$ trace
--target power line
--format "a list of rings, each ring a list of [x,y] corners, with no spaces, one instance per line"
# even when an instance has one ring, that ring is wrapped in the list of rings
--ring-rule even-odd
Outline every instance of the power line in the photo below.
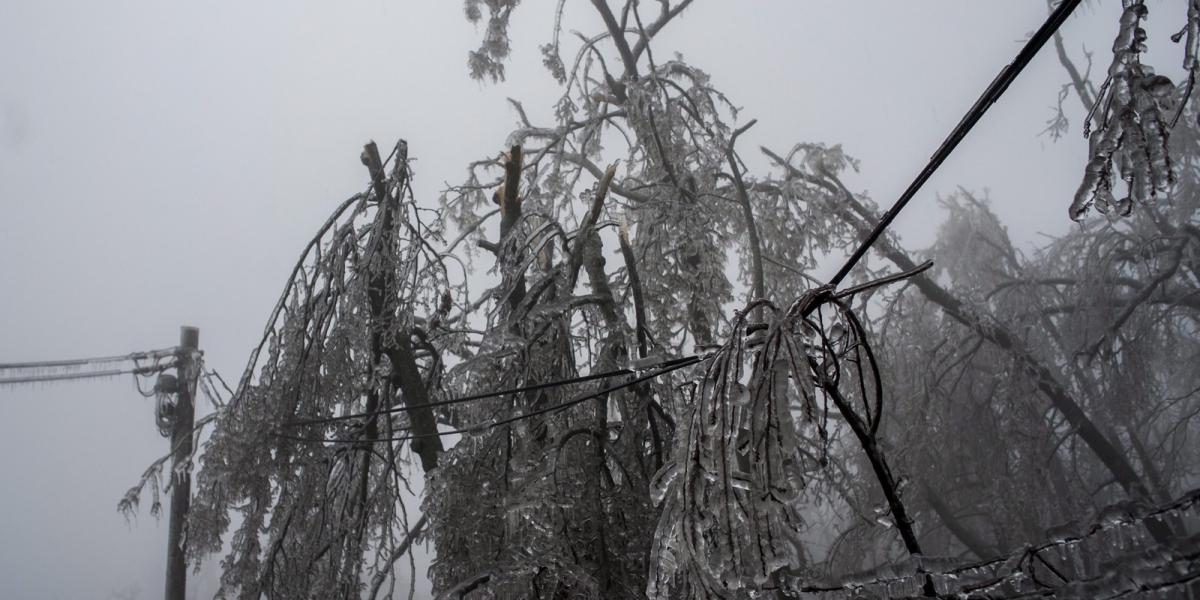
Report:
[[[462,403],[520,393],[627,375],[631,375],[652,367],[674,367],[691,365],[709,355],[689,355],[643,366],[624,368],[566,379],[488,392],[431,402],[412,407],[403,406],[367,412],[320,418],[294,420],[285,422],[283,426],[298,426],[338,422],[394,413],[409,412],[416,409],[431,408]],[[669,372],[672,368],[660,372]]]
[[[11,363],[0,363],[0,371],[7,370],[22,370],[81,366],[86,365],[152,359],[159,359],[174,356],[178,350],[175,346],[168,348],[111,356],[72,359]]]
[[[650,373],[645,374],[627,382],[614,385],[599,391],[583,395],[554,405],[500,420],[477,424],[472,426],[443,432],[371,439],[335,439],[295,436],[274,431],[272,435],[278,438],[310,443],[356,444],[387,442],[396,442],[458,434],[479,433],[504,425],[551,412],[556,412],[634,385],[676,370],[696,364],[712,356],[711,354],[689,356],[664,363],[669,365]],[[414,408],[424,408],[430,405],[422,405]]]
[[[174,367],[174,362],[165,364],[127,369],[114,369],[99,371],[34,375],[19,377],[0,378],[0,385],[8,385],[49,382],[97,378],[114,377],[127,374],[134,374],[143,375],[162,371]]]
[[[175,357],[179,348],[172,347],[161,349],[137,352],[121,355],[54,360],[36,361],[0,364],[0,379],[0,385],[13,385],[114,377],[127,374],[144,375],[160,372],[175,366],[175,362],[160,363],[161,359]],[[143,366],[138,361],[152,360],[155,364]],[[131,362],[134,366],[122,368],[117,363]]]
[[[864,240],[830,281],[831,286],[836,287],[865,254],[926,182],[989,109],[1005,92],[1009,86],[1075,9],[1080,4],[1080,0],[1063,0],[1046,21],[1028,41],[1011,63],[1005,66],[936,151],[928,163],[890,209],[885,213],[871,233]]]

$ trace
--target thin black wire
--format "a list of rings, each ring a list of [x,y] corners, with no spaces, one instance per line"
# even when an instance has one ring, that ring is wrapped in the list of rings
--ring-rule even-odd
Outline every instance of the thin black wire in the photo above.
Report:
[[[1029,40],[1011,63],[1000,72],[934,154],[926,166],[895,203],[883,216],[874,229],[847,260],[830,282],[834,287],[840,284],[853,268],[888,227],[908,203],[987,111],[1005,92],[1009,86],[1081,2],[1078,0],[1063,0],[1047,20]]]
[[[338,422],[395,413],[409,412],[413,410],[450,405],[532,391],[633,374],[645,369],[622,368],[616,370],[592,374],[566,379],[476,394],[426,403],[416,406],[400,406],[373,411],[321,418],[292,420],[281,424],[285,426],[298,426]],[[690,365],[702,359],[705,355],[689,355],[649,365],[649,367],[669,367],[681,364]]]
[[[284,434],[277,431],[271,432],[274,437],[296,441],[314,443],[355,444],[404,441],[457,434],[480,433],[497,427],[544,414],[559,411],[637,384],[659,376],[700,362],[712,355],[695,355],[671,361],[671,365],[623,383],[619,384],[554,405],[505,419],[475,425],[470,427],[441,432],[364,440],[313,438]],[[423,408],[430,405],[422,405],[414,408]]]

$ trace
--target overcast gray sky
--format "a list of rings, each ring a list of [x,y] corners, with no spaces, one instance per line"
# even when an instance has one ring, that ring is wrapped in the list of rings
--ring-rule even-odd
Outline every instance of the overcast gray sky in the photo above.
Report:
[[[3,0],[0,14],[0,363],[114,354],[174,345],[180,324],[198,325],[207,362],[232,380],[238,376],[299,250],[337,202],[365,187],[366,174],[357,157],[364,141],[375,139],[385,148],[404,136],[415,159],[417,197],[431,205],[446,181],[459,182],[469,161],[499,151],[516,119],[504,97],[521,100],[535,119],[547,124],[556,89],[535,48],[550,38],[554,2],[525,0],[513,18],[514,49],[504,84],[483,86],[468,79],[464,60],[482,33],[464,20],[460,0],[370,0],[339,2],[214,2]],[[778,2],[701,0],[663,35],[655,52],[680,52],[760,123],[741,139],[743,149],[764,144],[784,151],[798,141],[842,143],[864,168],[850,183],[885,204],[901,191],[982,90],[1046,16],[1045,0],[939,1],[838,0]],[[167,450],[153,425],[153,407],[124,379],[0,389],[0,596],[22,599],[108,598],[115,591],[139,588],[144,599],[162,594],[166,526],[146,514],[128,526],[115,504],[147,464]],[[1066,75],[1046,50],[940,171],[897,225],[911,247],[927,245],[937,221],[934,197],[960,186],[990,191],[996,209],[1018,239],[1031,244],[1039,231],[1060,232],[1067,228],[1066,210],[1082,169],[1085,147],[1077,128],[1057,144],[1039,136]],[[1096,50],[1096,73],[1106,68],[1120,2],[1113,0],[1084,7],[1062,30],[1069,48]],[[1177,78],[1179,55],[1163,33],[1167,25],[1151,29],[1151,59]],[[587,3],[572,0],[566,8],[567,27],[593,32],[601,27]],[[1152,23],[1181,23],[1182,1],[1151,2]],[[212,597],[211,572],[193,580],[193,597]],[[1075,127],[1083,118],[1074,98],[1066,104]],[[752,166],[765,164],[747,150]]]

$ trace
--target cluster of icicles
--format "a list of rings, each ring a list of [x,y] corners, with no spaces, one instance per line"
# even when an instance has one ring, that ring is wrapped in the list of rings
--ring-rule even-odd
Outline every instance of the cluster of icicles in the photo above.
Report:
[[[1070,218],[1079,221],[1091,207],[1103,214],[1129,215],[1135,203],[1145,201],[1167,191],[1175,182],[1169,149],[1169,134],[1183,108],[1172,118],[1168,117],[1176,87],[1168,77],[1155,74],[1154,69],[1141,63],[1140,54],[1145,51],[1146,31],[1140,26],[1149,11],[1143,1],[1126,0],[1113,48],[1114,59],[1085,124],[1084,135],[1090,137],[1089,158],[1081,185],[1070,207]],[[1193,84],[1197,67],[1197,48],[1200,43],[1200,6],[1190,0],[1188,10],[1186,32],[1184,67],[1189,74],[1188,92]],[[1115,196],[1112,173],[1115,164],[1126,189],[1126,194],[1119,199]],[[1089,129],[1093,115],[1100,127],[1093,133]]]
[[[801,523],[795,500],[803,485],[799,434],[792,410],[792,400],[800,397],[810,418],[814,411],[813,377],[804,342],[804,320],[797,317],[795,307],[777,319],[765,330],[751,332],[745,315],[738,319],[729,341],[712,357],[695,391],[690,414],[681,421],[670,459],[652,482],[652,500],[663,508],[652,548],[653,561],[647,589],[647,597],[658,600],[674,597],[725,598],[739,591],[750,593],[774,586],[780,570],[799,569],[801,545],[797,536]]]

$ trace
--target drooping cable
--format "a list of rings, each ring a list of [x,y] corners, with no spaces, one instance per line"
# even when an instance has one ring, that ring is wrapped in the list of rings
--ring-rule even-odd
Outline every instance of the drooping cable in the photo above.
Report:
[[[63,367],[80,367],[93,364],[109,363],[150,359],[160,359],[176,355],[177,347],[166,348],[111,356],[71,359],[40,361],[13,363],[0,363],[0,371],[15,370],[30,370]]]
[[[599,391],[590,393],[553,405],[504,419],[482,423],[458,429],[430,434],[416,434],[404,436],[370,439],[342,439],[314,438],[290,435],[277,431],[271,432],[274,437],[295,441],[313,443],[354,444],[409,441],[409,440],[458,434],[480,433],[497,427],[540,415],[563,410],[582,403],[638,384],[676,370],[696,364],[712,355],[695,355],[671,361],[669,365],[645,374],[623,383],[613,385]]]
[[[145,375],[165,370],[174,366],[173,364],[166,364],[152,366],[123,369],[115,369],[69,373],[60,373],[11,377],[0,378],[0,385],[8,385],[25,384],[113,377],[129,374]]]
[[[412,407],[400,406],[374,411],[320,418],[292,420],[284,423],[283,426],[298,426],[339,422],[394,413],[409,412],[413,410],[459,404],[479,400],[501,397],[513,394],[558,387],[602,379],[635,374],[648,368],[674,367],[668,370],[693,364],[703,358],[703,355],[689,355],[639,367],[628,367],[605,372],[591,374],[560,380],[481,393],[431,402]]]

